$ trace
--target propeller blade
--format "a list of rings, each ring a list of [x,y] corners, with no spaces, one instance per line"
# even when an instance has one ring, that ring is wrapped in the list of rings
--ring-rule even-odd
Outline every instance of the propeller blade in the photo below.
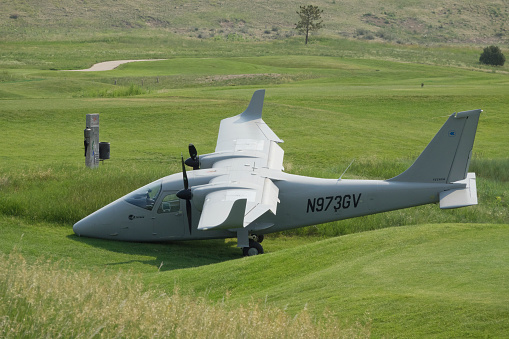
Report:
[[[183,177],[184,185],[184,189],[187,190],[188,188],[188,179],[186,171],[185,166],[184,160],[182,155],[181,154],[182,167]]]
[[[185,167],[185,163],[182,155],[181,154],[182,169],[184,185],[184,189],[177,192],[176,194],[178,198],[186,200],[186,212],[188,221],[188,225],[190,234],[192,233],[192,211],[191,206],[192,192],[190,188],[189,187],[188,179]]]
[[[188,145],[189,152],[191,159],[195,160],[197,156],[197,151],[195,146],[192,143]]]
[[[188,222],[189,232],[191,235],[192,231],[192,215],[191,204],[190,200],[186,200],[186,209]]]
[[[199,159],[198,154],[196,148],[193,144],[189,144],[189,146],[188,146],[190,158],[189,158],[185,160],[185,164],[193,168],[193,170],[195,170],[199,169]]]

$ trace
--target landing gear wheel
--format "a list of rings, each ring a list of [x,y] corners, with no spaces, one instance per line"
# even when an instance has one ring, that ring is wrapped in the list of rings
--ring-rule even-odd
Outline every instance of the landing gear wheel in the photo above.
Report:
[[[255,241],[255,242],[262,243],[264,239],[264,235],[263,234],[261,235],[252,234],[251,237],[251,239]]]
[[[250,239],[249,242],[249,247],[244,247],[243,250],[243,255],[246,256],[252,256],[264,253],[263,248],[259,243],[255,241]]]

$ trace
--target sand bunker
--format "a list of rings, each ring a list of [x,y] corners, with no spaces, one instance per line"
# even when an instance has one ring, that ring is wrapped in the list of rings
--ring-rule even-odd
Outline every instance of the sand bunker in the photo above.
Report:
[[[118,67],[119,65],[132,62],[149,61],[157,61],[166,60],[164,59],[144,59],[140,60],[124,60],[108,61],[95,64],[91,67],[89,69],[75,70],[68,70],[71,71],[107,71],[112,70]]]

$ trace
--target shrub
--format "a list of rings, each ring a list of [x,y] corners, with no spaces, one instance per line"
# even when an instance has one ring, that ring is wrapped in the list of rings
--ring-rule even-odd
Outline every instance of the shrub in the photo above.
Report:
[[[505,57],[499,47],[493,45],[488,47],[484,48],[483,52],[478,60],[483,64],[498,66],[503,66],[505,62]]]

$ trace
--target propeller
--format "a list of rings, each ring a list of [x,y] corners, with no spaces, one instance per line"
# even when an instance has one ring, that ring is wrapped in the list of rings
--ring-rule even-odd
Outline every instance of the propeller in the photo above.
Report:
[[[190,235],[192,231],[192,218],[191,220],[192,214],[191,205],[192,193],[190,188],[189,187],[188,179],[185,167],[185,163],[182,155],[181,154],[182,169],[183,175],[184,189],[177,192],[176,195],[178,198],[183,199],[186,201],[186,210],[188,222],[189,229]]]
[[[185,160],[185,164],[193,168],[193,170],[195,170],[199,169],[199,157],[196,148],[193,144],[189,144],[188,148],[189,150],[190,158],[189,158]]]

